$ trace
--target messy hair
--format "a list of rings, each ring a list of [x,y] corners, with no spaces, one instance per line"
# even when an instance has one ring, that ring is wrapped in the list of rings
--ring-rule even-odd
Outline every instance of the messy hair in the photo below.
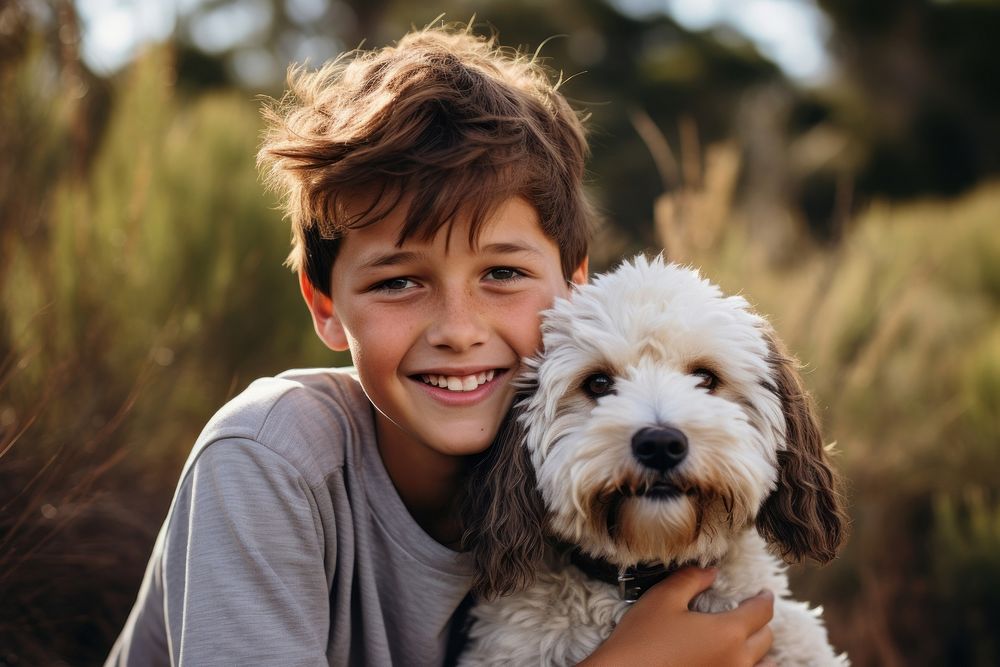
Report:
[[[567,278],[586,256],[592,213],[582,186],[588,148],[581,120],[559,91],[560,82],[535,57],[497,47],[494,38],[474,35],[470,26],[433,26],[406,34],[395,46],[345,54],[312,72],[296,66],[289,69],[288,91],[282,100],[265,104],[266,132],[257,158],[267,183],[281,195],[284,209],[293,226],[292,250],[286,262],[327,295],[340,240],[346,231],[379,222],[406,197],[408,206],[397,244],[411,237],[429,241],[446,225],[449,233],[459,214],[470,221],[468,243],[475,244],[483,224],[504,200],[519,195],[532,204],[539,216],[543,232],[559,246],[563,273]]]

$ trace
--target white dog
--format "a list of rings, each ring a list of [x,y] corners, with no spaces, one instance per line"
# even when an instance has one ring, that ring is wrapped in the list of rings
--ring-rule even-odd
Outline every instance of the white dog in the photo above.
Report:
[[[830,648],[818,611],[790,599],[783,559],[829,561],[842,541],[845,523],[815,417],[794,366],[766,321],[752,312],[743,297],[727,296],[692,270],[640,257],[578,289],[569,300],[559,300],[543,319],[543,353],[528,361],[509,426],[475,470],[467,545],[472,549],[480,572],[475,587],[481,599],[473,609],[469,643],[462,664],[568,665],[590,656],[641,592],[683,563],[719,567],[716,584],[697,598],[692,608],[705,612],[729,610],[766,587],[775,593],[772,656],[782,665],[848,664]]]

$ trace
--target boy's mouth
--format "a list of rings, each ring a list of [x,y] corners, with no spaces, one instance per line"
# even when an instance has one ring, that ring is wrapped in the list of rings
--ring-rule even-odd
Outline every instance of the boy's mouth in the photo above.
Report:
[[[470,392],[475,390],[482,385],[493,380],[497,372],[497,368],[486,371],[462,376],[427,374],[421,374],[417,376],[422,382],[428,385],[448,390],[454,392]]]

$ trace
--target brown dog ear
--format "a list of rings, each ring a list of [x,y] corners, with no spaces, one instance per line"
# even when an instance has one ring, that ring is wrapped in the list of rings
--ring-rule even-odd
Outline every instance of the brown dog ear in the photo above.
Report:
[[[777,453],[778,467],[777,489],[766,500],[756,519],[757,529],[767,541],[778,546],[781,556],[788,562],[798,562],[808,557],[820,563],[832,561],[846,535],[847,519],[842,506],[838,477],[828,460],[810,396],[804,388],[798,373],[796,361],[788,355],[773,332],[766,331],[770,352],[769,362],[774,374],[774,384],[767,387],[779,397],[784,414],[786,431],[786,448]]]
[[[523,426],[518,418],[520,411],[515,407],[507,416],[493,444],[474,466],[469,475],[466,501],[463,505],[463,524],[465,529],[461,547],[472,552],[475,570],[472,590],[478,596],[487,599],[509,594],[527,587],[532,581],[544,548],[544,504],[537,486],[535,473],[525,443]]]

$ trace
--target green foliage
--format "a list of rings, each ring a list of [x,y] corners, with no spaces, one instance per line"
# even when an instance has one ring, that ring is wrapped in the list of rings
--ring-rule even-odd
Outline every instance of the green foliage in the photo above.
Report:
[[[171,52],[162,48],[147,53],[120,81],[111,116],[90,163],[77,173],[67,147],[54,139],[69,136],[76,110],[56,84],[40,92],[28,76],[12,77],[18,107],[3,108],[11,116],[52,107],[32,124],[16,125],[28,136],[2,131],[4,141],[19,146],[27,167],[6,195],[7,211],[36,210],[37,228],[27,235],[16,217],[4,215],[0,387],[0,594],[0,645],[20,647],[14,656],[33,664],[50,664],[62,655],[77,664],[99,660],[122,622],[182,462],[202,425],[216,408],[255,377],[295,366],[343,364],[316,341],[293,276],[282,265],[290,233],[270,197],[265,197],[254,166],[260,123],[256,100],[234,93],[216,93],[189,100],[175,97]],[[22,65],[26,72],[45,68],[44,57],[38,51]],[[54,167],[40,175],[30,159],[33,146],[41,150],[41,164]]]
[[[972,431],[982,436],[983,449],[990,450],[1000,441],[1000,325],[994,323],[991,329],[985,333],[977,343],[967,351],[962,376],[962,400],[968,407],[967,414]]]
[[[323,358],[318,345],[312,345],[293,279],[281,266],[289,232],[271,200],[264,196],[254,167],[255,142],[260,126],[255,102],[232,93],[207,95],[181,107],[173,94],[169,51],[153,50],[128,73],[97,155],[82,179],[67,178],[57,183],[42,257],[16,245],[4,294],[10,339],[20,342],[13,353],[23,356],[40,339],[45,346],[34,381],[41,381],[48,369],[68,358],[85,359],[95,378],[136,378],[152,365],[172,366],[171,374],[191,375],[191,386],[162,388],[171,397],[157,408],[218,403],[219,388],[194,378],[214,376],[227,385],[235,375],[278,371],[282,356],[315,362]]]
[[[942,639],[951,664],[978,665],[996,665],[1000,659],[1000,644],[994,636],[996,619],[1000,617],[1000,500],[980,487],[971,487],[958,498],[942,494],[935,498],[934,509],[935,536],[933,553],[935,592],[946,622]],[[969,642],[969,636],[979,639]]]

